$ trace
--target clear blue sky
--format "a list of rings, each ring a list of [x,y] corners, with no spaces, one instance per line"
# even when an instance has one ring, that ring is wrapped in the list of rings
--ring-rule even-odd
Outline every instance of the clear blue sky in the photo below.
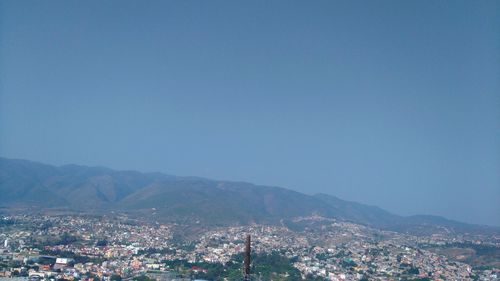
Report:
[[[500,226],[500,1],[85,1],[0,1],[0,156],[29,159],[57,165],[71,163],[206,177],[281,186],[307,193],[325,192],[346,199],[376,205],[399,214],[433,214],[468,222]]]

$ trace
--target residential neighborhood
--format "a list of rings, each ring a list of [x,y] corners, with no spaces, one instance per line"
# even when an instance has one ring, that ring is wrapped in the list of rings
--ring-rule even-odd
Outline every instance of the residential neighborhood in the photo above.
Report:
[[[143,277],[166,280],[187,279],[209,273],[205,265],[216,264],[222,266],[231,262],[244,251],[244,236],[250,234],[252,238],[252,253],[275,253],[287,259],[292,267],[300,272],[300,276],[305,280],[499,280],[500,268],[476,268],[466,263],[453,260],[426,249],[431,246],[441,246],[451,243],[475,243],[500,248],[499,237],[484,237],[457,235],[420,237],[387,231],[378,230],[357,224],[318,217],[297,218],[297,221],[322,224],[315,228],[307,228],[301,231],[291,230],[285,226],[260,225],[216,227],[200,230],[186,239],[179,233],[180,225],[142,222],[129,218],[125,215],[107,216],[65,215],[17,215],[3,217],[0,229],[0,238],[3,242],[0,251],[0,278],[7,278],[11,281],[24,280],[101,280],[108,281]]]

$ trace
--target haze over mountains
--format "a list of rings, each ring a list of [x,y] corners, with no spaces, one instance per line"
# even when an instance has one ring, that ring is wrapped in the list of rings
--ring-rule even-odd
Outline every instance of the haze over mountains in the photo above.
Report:
[[[58,167],[29,161],[0,158],[0,206],[8,208],[19,207],[35,209],[56,208],[66,208],[78,211],[121,211],[160,221],[170,221],[221,225],[259,223],[270,223],[274,224],[291,222],[292,218],[315,215],[349,221],[384,229],[415,233],[439,231],[475,232],[498,231],[496,227],[479,226],[461,223],[434,216],[419,216],[403,217],[388,212],[380,208],[343,200],[331,195],[324,194],[308,195],[279,187],[261,186],[248,183],[211,180],[197,177],[184,177],[172,176],[159,173],[142,173],[134,171],[118,171],[106,168],[68,165]]]

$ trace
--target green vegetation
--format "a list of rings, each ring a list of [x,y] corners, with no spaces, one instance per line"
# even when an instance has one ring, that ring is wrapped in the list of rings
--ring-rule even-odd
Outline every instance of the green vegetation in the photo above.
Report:
[[[419,269],[415,267],[411,267],[407,272],[409,273],[407,274],[413,274],[418,275],[419,273]]]
[[[325,253],[319,253],[321,254],[317,254],[316,257],[318,260],[325,261],[329,258],[330,258],[330,255],[329,255]]]
[[[77,241],[77,239],[76,237],[69,234],[70,233],[65,232],[56,243],[56,245],[68,245],[73,243]]]
[[[9,219],[0,219],[0,226],[9,226],[14,224],[14,221]]]
[[[108,241],[105,239],[97,241],[96,246],[99,247],[104,247],[108,245]]]
[[[241,280],[243,274],[242,270],[243,266],[243,254],[234,255],[231,261],[224,265],[219,263],[208,263],[204,262],[190,263],[184,260],[165,261],[166,266],[176,270],[182,274],[191,276],[191,278],[213,280]],[[251,270],[254,278],[264,280],[302,280],[300,272],[293,266],[291,260],[281,255],[277,252],[273,252],[269,254],[256,254],[252,255],[252,266]]]
[[[47,235],[37,236],[33,238],[33,246],[37,248],[44,248],[45,246],[64,245],[69,245],[79,241],[77,237],[66,232],[58,236],[54,235]]]
[[[156,279],[151,278],[144,275],[139,275],[141,276],[137,276],[132,279],[135,281],[156,281]]]

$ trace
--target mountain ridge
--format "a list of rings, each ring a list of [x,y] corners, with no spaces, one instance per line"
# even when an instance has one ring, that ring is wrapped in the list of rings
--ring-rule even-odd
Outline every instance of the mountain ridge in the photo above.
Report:
[[[496,227],[473,225],[449,220],[441,217],[420,215],[405,217],[393,214],[381,208],[344,200],[328,194],[309,195],[281,187],[258,185],[244,182],[220,181],[197,177],[183,177],[168,175],[161,173],[145,173],[134,171],[122,171],[101,167],[91,167],[73,164],[60,166],[55,166],[27,160],[0,158],[0,207],[29,206],[42,209],[62,207],[80,211],[90,210],[115,211],[122,211],[161,221],[196,222],[221,225],[232,224],[267,223],[277,223],[284,219],[312,215],[317,215],[400,232],[426,232],[444,228],[448,231],[472,232],[481,231],[498,231]]]

